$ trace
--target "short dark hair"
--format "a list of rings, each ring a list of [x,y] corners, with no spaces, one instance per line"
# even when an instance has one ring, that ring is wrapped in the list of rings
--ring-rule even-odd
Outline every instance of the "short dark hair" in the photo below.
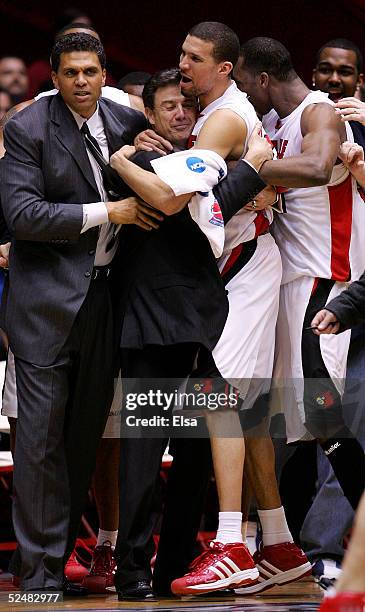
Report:
[[[240,42],[238,37],[236,34],[231,28],[224,24],[219,22],[208,22],[202,22],[196,25],[189,30],[188,34],[205,41],[213,43],[213,56],[216,62],[229,61],[234,65],[238,62]]]
[[[287,81],[292,80],[297,76],[293,67],[291,56],[289,52],[283,44],[273,38],[265,37],[255,37],[243,44],[240,51],[240,56],[244,59],[244,64],[247,69],[255,74],[259,74],[264,72],[280,81]]]
[[[102,69],[104,69],[106,65],[106,58],[103,46],[100,41],[90,34],[82,33],[71,33],[63,36],[56,42],[52,50],[51,57],[51,66],[53,71],[57,72],[59,67],[61,54],[76,51],[87,51],[96,53],[99,59]]]
[[[317,66],[320,61],[320,56],[322,52],[325,48],[336,48],[353,51],[356,56],[356,66],[358,73],[361,73],[363,68],[363,57],[361,52],[357,45],[351,41],[347,39],[343,38],[336,38],[329,41],[322,46],[318,51],[316,60]]]
[[[88,25],[82,22],[71,22],[64,26],[59,30],[57,32],[54,39],[54,43],[56,43],[64,34],[67,30],[72,29],[82,29],[92,31],[96,33],[99,37],[99,35],[95,27],[91,25]]]
[[[173,68],[169,69],[165,69],[157,72],[153,75],[150,78],[146,83],[143,90],[142,96],[143,102],[145,107],[153,110],[154,106],[154,101],[155,93],[159,88],[171,85],[179,85],[181,80],[180,72],[178,68]]]
[[[127,85],[144,85],[151,78],[151,74],[146,72],[140,71],[135,71],[127,74],[118,81],[117,86],[118,89],[123,89]]]

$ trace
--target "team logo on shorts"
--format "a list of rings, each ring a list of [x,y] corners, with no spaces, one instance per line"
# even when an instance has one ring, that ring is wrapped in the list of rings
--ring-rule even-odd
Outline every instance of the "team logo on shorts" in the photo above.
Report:
[[[217,226],[222,227],[224,226],[224,222],[222,213],[219,205],[217,201],[214,201],[214,202],[211,207],[211,210],[212,216],[209,220],[209,224],[210,223]]]
[[[323,406],[324,408],[328,408],[334,404],[335,402],[334,398],[331,392],[327,391],[322,395],[315,398],[316,403],[320,406]]]
[[[199,392],[206,393],[211,393],[213,389],[213,380],[211,379],[206,379],[201,381],[194,384],[193,386],[194,390]]]
[[[189,169],[194,172],[201,173],[205,171],[206,170],[206,166],[203,160],[203,159],[196,157],[190,157],[186,159],[186,164]]]

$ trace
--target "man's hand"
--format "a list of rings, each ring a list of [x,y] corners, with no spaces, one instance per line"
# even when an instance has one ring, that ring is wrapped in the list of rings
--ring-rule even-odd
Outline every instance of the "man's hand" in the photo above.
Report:
[[[355,121],[359,122],[363,125],[365,125],[365,103],[358,99],[354,97],[346,97],[348,98],[343,98],[336,103],[335,106],[336,113],[340,115],[342,121]]]
[[[268,208],[273,205],[276,201],[277,196],[275,187],[269,185],[258,194],[252,202],[250,202],[244,206],[244,209],[251,212],[256,212]]]
[[[163,221],[164,219],[163,215],[135,197],[130,197],[123,200],[112,202],[107,202],[106,205],[108,212],[109,221],[118,225],[129,224],[134,224],[146,230],[157,229],[159,228],[159,222]]]
[[[134,143],[135,147],[137,151],[155,151],[163,155],[173,152],[173,147],[169,141],[160,136],[155,132],[151,129],[147,129],[136,136]]]
[[[313,329],[313,333],[317,335],[326,334],[335,334],[339,331],[340,325],[336,316],[331,312],[325,309],[323,309],[316,314],[311,323],[311,328]]]
[[[120,149],[110,156],[110,161],[109,159],[110,166],[115,170],[118,165],[118,161],[122,161],[121,162],[125,159],[129,159],[131,156],[135,154],[136,150],[134,146],[128,145],[124,145],[124,146],[120,148]]]
[[[244,158],[247,161],[251,163],[258,172],[260,171],[261,167],[265,161],[269,161],[273,159],[273,150],[271,145],[261,134],[262,126],[261,122],[257,122],[253,131],[248,141],[248,150]]]
[[[355,169],[364,164],[364,151],[363,147],[357,144],[346,141],[341,146],[340,151],[338,156],[348,168],[352,172],[353,169]]]
[[[365,186],[365,171],[364,152],[363,147],[357,144],[346,141],[341,146],[338,158],[339,157],[342,160],[344,164],[355,178],[359,185],[363,187]]]
[[[8,269],[9,265],[9,252],[11,243],[9,241],[8,243],[0,245],[0,267],[6,269]]]

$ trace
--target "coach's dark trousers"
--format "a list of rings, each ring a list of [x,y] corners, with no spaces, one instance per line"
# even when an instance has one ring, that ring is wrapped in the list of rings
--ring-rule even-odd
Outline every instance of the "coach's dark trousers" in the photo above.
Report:
[[[19,548],[17,557],[21,564],[14,562],[12,570],[20,574],[23,590],[55,588],[61,588],[64,564],[73,548],[95,462],[97,447],[103,432],[113,392],[113,335],[112,314],[108,283],[106,278],[92,280],[86,297],[73,325],[71,332],[55,362],[48,366],[43,367],[15,358],[18,401],[18,418],[14,467],[14,495],[13,514],[14,526]]]
[[[158,438],[143,437],[143,430],[140,438],[123,438],[121,444],[120,485],[120,520],[117,545],[115,553],[117,560],[116,587],[120,588],[138,580],[152,580],[150,562],[154,552],[153,533],[156,515],[156,495],[162,456],[168,440],[168,433]],[[161,537],[161,548],[157,564],[158,577],[153,586],[160,590],[168,588],[171,580],[178,576],[192,556],[192,549],[199,524],[206,485],[210,471],[210,449],[209,440],[181,440],[174,442],[174,464],[171,483],[168,487]],[[187,343],[169,346],[150,346],[140,350],[122,350],[123,392],[147,392],[155,387],[166,393],[174,392],[180,384],[192,371],[198,348],[198,344]],[[174,496],[179,490],[181,495]]]

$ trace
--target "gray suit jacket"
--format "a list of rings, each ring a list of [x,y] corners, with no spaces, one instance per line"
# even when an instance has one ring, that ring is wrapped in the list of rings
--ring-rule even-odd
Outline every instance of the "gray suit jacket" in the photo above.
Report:
[[[13,238],[10,256],[9,284],[3,323],[15,355],[22,359],[43,366],[53,362],[68,336],[76,316],[88,291],[98,235],[97,227],[80,235],[83,220],[82,203],[99,202],[100,198],[82,136],[71,113],[59,95],[42,98],[13,117],[4,128],[6,155],[0,163],[0,191],[5,220]],[[100,98],[99,106],[111,154],[125,144],[130,144],[137,133],[146,128],[146,121],[141,113]]]

